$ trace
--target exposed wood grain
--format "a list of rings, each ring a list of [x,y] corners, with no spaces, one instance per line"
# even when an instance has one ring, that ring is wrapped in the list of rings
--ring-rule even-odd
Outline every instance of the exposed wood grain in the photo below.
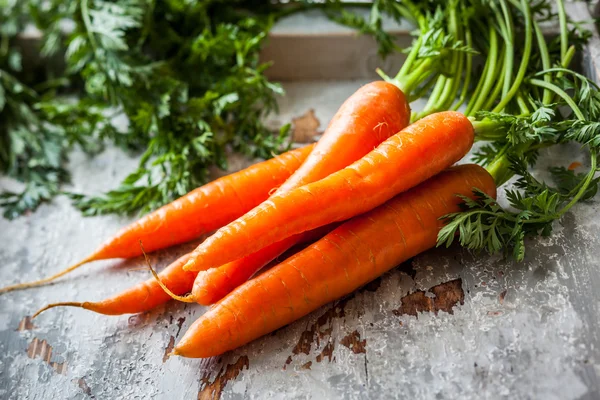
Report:
[[[27,356],[32,359],[39,358],[47,364],[55,371],[59,374],[66,375],[67,371],[67,362],[60,363],[53,361],[51,361],[52,357],[53,348],[48,344],[46,340],[40,340],[34,336],[27,349]]]
[[[173,350],[175,343],[175,337],[171,335],[169,339],[168,345],[166,346],[163,358],[163,363],[164,363],[169,359],[170,355],[170,354]]]
[[[220,400],[223,390],[229,381],[235,380],[244,368],[249,369],[249,360],[247,356],[242,356],[233,364],[229,364],[221,369],[214,381],[211,383],[208,376],[204,375],[201,380],[202,384],[198,396],[198,400]]]
[[[433,312],[436,314],[441,310],[453,315],[453,307],[459,304],[464,304],[464,292],[462,288],[462,280],[460,278],[434,286],[427,291],[419,290],[407,295],[402,298],[402,305],[399,309],[393,310],[395,315],[410,315],[417,316],[422,312]],[[430,294],[435,296],[431,298]]]
[[[316,361],[318,362],[322,362],[326,357],[329,362],[335,361],[335,357],[333,355],[335,347],[335,346],[334,342],[330,341],[325,346],[322,351],[318,356],[317,354]]]
[[[340,343],[350,349],[354,354],[366,353],[366,339],[361,340],[361,336],[359,332],[355,330],[341,339]]]
[[[292,119],[292,138],[294,142],[303,143],[310,143],[314,141],[316,136],[322,133],[318,129],[320,125],[320,121],[316,117],[314,109],[310,108],[307,112],[300,116],[296,117]]]
[[[18,327],[16,331],[20,331],[31,330],[35,328],[30,316],[25,316],[20,322]]]
[[[93,399],[96,396],[93,396],[91,389],[87,384],[84,378],[80,378],[76,380],[79,387],[83,392],[84,394]]]

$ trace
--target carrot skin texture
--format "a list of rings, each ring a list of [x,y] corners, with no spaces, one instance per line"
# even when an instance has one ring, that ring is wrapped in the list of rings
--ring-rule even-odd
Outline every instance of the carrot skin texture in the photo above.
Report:
[[[102,245],[94,254],[92,260],[115,258],[129,258],[141,255],[139,241],[141,240],[147,252],[153,251],[189,241],[225,225],[241,215],[269,197],[269,192],[286,181],[302,163],[315,145],[310,145],[253,165],[241,171],[225,176],[196,189],[125,227]]]
[[[362,86],[341,105],[324,133],[304,162],[275,193],[281,195],[302,185],[316,181],[344,168],[361,158],[387,139],[408,125],[410,118],[410,106],[404,94],[396,85],[383,81],[375,81]],[[206,305],[216,302],[236,287],[243,283],[262,267],[294,245],[302,241],[324,235],[327,231],[313,232],[308,231],[298,234],[267,246],[249,255],[199,274],[194,284],[192,296],[198,303]]]
[[[154,278],[151,278],[132,287],[115,296],[102,301],[81,303],[83,308],[99,313],[107,315],[117,315],[139,313],[148,311],[159,305],[171,300],[171,297],[163,291]],[[190,254],[185,254],[161,271],[159,275],[163,283],[172,291],[177,294],[182,295],[188,292],[192,286],[197,273],[183,270],[182,267],[189,258]]]
[[[281,241],[272,244],[250,255],[231,262],[219,267],[204,271],[199,271],[194,283],[192,291],[192,296],[196,302],[202,305],[209,305],[213,304],[225,296],[237,287],[247,281],[254,273],[280,255],[292,246],[296,244],[302,234],[292,236]]]
[[[445,171],[405,193],[399,195],[379,207],[346,222],[320,240],[268,271],[240,286],[198,319],[189,329],[174,350],[174,354],[194,358],[215,356],[238,347],[296,320],[320,307],[357,289],[416,254],[435,246],[438,232],[444,224],[439,218],[448,213],[458,211],[460,200],[456,194],[472,197],[472,188],[477,187],[495,198],[496,191],[493,179],[483,168],[475,165],[461,165]]]
[[[304,162],[284,184],[279,188],[278,193],[282,193],[321,179],[349,165],[364,156],[384,141],[404,128],[409,124],[411,112],[409,104],[404,94],[396,85],[383,81],[374,81],[361,87],[344,102],[335,114],[325,132]]]
[[[328,225],[320,228],[292,236],[281,241],[270,245],[257,252],[238,260],[229,263],[217,268],[199,272],[194,282],[192,293],[194,300],[201,305],[210,305],[215,303],[220,300],[236,288],[245,282],[260,269],[292,247],[299,243],[309,242],[320,238],[333,229],[333,226]]]
[[[474,138],[474,131],[471,122],[461,113],[449,111],[433,114],[414,123],[388,139],[364,157],[351,165],[316,182],[308,184],[283,194],[275,195],[232,223],[220,229],[195,249],[184,270],[206,270],[243,257],[286,237],[337,221],[341,221],[373,209],[398,194],[428,179],[461,159],[471,148]]]

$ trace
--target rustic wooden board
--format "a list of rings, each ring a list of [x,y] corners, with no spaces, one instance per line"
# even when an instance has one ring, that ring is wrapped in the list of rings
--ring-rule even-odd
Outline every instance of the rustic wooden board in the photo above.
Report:
[[[53,309],[31,323],[27,316],[45,303],[62,300],[99,300],[148,277],[142,260],[96,262],[53,286],[0,296],[0,398],[14,399],[145,398],[169,399],[316,398],[502,398],[595,399],[600,397],[600,294],[600,202],[596,201],[579,205],[564,217],[551,238],[530,240],[526,260],[520,265],[498,256],[472,255],[457,247],[429,251],[409,261],[355,293],[265,337],[221,357],[199,360],[165,357],[169,350],[205,307],[172,303],[138,316],[107,317],[76,309]],[[63,197],[30,215],[10,222],[0,219],[0,284],[33,279],[77,261],[97,244],[129,220],[116,217],[82,218]],[[304,138],[323,129],[343,99],[366,81],[354,81],[286,83],[287,96],[281,100],[281,113],[273,125],[303,116]],[[92,161],[78,153],[71,159],[74,190],[95,193],[111,187],[135,165],[135,160],[111,148]],[[585,162],[576,146],[549,150],[542,156],[547,164],[567,165],[576,159]],[[161,268],[193,245],[187,245],[150,255],[153,265]],[[231,168],[240,168],[248,161],[236,159]]]

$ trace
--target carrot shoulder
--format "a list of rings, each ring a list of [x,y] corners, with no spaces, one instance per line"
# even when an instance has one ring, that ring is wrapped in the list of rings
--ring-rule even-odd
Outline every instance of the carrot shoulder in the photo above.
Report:
[[[441,112],[421,119],[388,139],[364,157],[351,165],[318,181],[292,190],[287,193],[273,196],[237,220],[219,230],[194,250],[184,270],[203,270],[219,266],[252,253],[270,244],[295,234],[337,221],[341,221],[370,210],[402,192],[422,182],[458,161],[466,154],[473,144],[474,134],[472,124],[463,114],[456,112]]]
[[[408,258],[436,245],[438,231],[444,224],[439,218],[448,213],[458,211],[460,200],[455,194],[472,196],[472,188],[477,187],[492,196],[496,194],[493,178],[482,168],[475,165],[462,165],[445,171],[407,192],[397,196],[379,207],[346,222],[320,240],[270,270],[237,288],[196,321],[189,329],[174,350],[174,354],[189,357],[208,357],[218,355],[238,347],[293,321],[369,282]]]

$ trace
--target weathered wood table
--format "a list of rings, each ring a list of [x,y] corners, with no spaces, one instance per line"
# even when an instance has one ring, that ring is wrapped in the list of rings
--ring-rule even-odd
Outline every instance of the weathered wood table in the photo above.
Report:
[[[142,259],[96,262],[52,286],[0,296],[0,399],[145,398],[170,399],[315,398],[489,398],[600,399],[600,204],[597,199],[566,214],[550,238],[529,240],[526,260],[518,264],[498,256],[472,255],[458,247],[432,250],[409,261],[355,293],[257,341],[217,358],[195,361],[166,355],[194,320],[206,310],[202,306],[171,303],[146,314],[110,318],[79,309],[54,309],[32,322],[28,316],[45,303],[64,300],[100,300],[150,276]],[[128,220],[115,217],[83,218],[63,197],[32,214],[10,222],[0,219],[0,284],[37,278],[80,259]],[[274,124],[305,115],[297,122],[306,135],[323,129],[341,102],[366,80],[296,82],[284,84],[288,95],[281,100],[281,112]],[[91,160],[77,153],[70,162],[75,191],[98,192],[113,187],[137,162],[113,148]],[[577,149],[561,148],[545,153],[546,162],[564,165],[576,160]],[[150,255],[152,263],[160,268],[194,245],[187,245]],[[232,168],[241,168],[243,160],[233,161]]]

